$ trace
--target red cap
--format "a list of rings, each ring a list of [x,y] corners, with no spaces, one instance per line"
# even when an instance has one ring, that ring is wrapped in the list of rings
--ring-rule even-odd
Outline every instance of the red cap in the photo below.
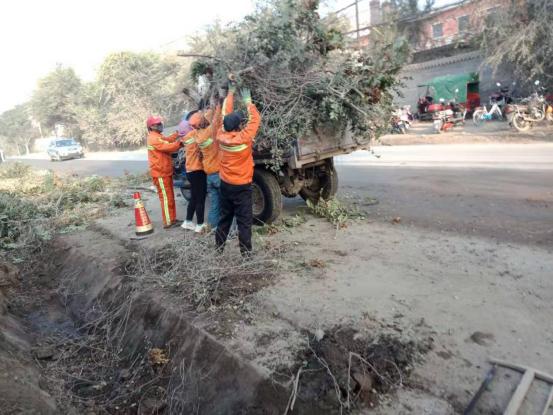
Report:
[[[137,200],[141,199],[141,197],[140,192],[135,192],[133,195],[133,199],[137,199]]]
[[[159,116],[149,116],[147,119],[147,128],[149,128],[154,125],[157,124],[161,124],[163,121],[161,117]]]

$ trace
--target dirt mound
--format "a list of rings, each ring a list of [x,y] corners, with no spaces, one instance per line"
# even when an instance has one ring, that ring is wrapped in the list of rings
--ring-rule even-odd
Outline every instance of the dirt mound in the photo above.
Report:
[[[0,408],[0,412],[7,414],[26,413],[52,414],[57,413],[56,406],[53,398],[43,390],[39,381],[40,373],[33,361],[31,350],[30,338],[25,333],[23,323],[12,314],[11,303],[12,294],[19,281],[19,270],[14,266],[6,262],[0,265]]]
[[[310,337],[309,346],[300,357],[302,361],[296,371],[295,394],[290,400],[316,400],[331,413],[337,410],[351,410],[361,407],[372,407],[378,404],[383,395],[390,394],[399,387],[407,385],[409,377],[414,366],[432,346],[431,339],[420,342],[402,339],[396,336],[386,334],[374,338],[365,336],[350,327],[335,327],[327,333],[316,333]]]

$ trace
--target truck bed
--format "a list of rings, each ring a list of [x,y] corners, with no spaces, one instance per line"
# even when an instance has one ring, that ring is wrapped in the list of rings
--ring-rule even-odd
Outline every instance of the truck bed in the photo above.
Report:
[[[341,131],[330,126],[325,126],[306,136],[298,139],[290,152],[282,157],[288,160],[289,167],[298,168],[326,159],[339,155],[348,154],[354,151],[362,149],[367,149],[369,145],[369,141],[356,139],[349,129]],[[271,155],[269,150],[262,151],[254,149],[254,160],[256,164],[260,164],[270,161]]]

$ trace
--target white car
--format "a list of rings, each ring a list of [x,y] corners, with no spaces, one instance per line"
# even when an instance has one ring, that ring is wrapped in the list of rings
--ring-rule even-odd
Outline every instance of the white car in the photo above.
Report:
[[[82,146],[73,139],[69,138],[64,138],[62,139],[57,139],[52,141],[48,147],[47,152],[49,156],[52,161],[60,161],[65,159],[80,158],[84,157],[84,152]]]

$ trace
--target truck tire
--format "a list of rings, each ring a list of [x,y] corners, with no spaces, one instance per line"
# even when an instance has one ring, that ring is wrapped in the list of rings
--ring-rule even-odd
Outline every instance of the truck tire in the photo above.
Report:
[[[252,187],[252,194],[253,212],[254,224],[260,225],[273,223],[280,215],[282,210],[282,197],[279,184],[274,174],[262,168],[255,168],[254,173]]]
[[[306,201],[308,200],[314,203],[317,203],[321,197],[325,200],[330,199],[336,195],[338,188],[338,176],[334,166],[333,165],[325,167],[327,169],[318,169],[314,172],[317,177],[309,187],[305,187],[300,190],[300,196]]]

